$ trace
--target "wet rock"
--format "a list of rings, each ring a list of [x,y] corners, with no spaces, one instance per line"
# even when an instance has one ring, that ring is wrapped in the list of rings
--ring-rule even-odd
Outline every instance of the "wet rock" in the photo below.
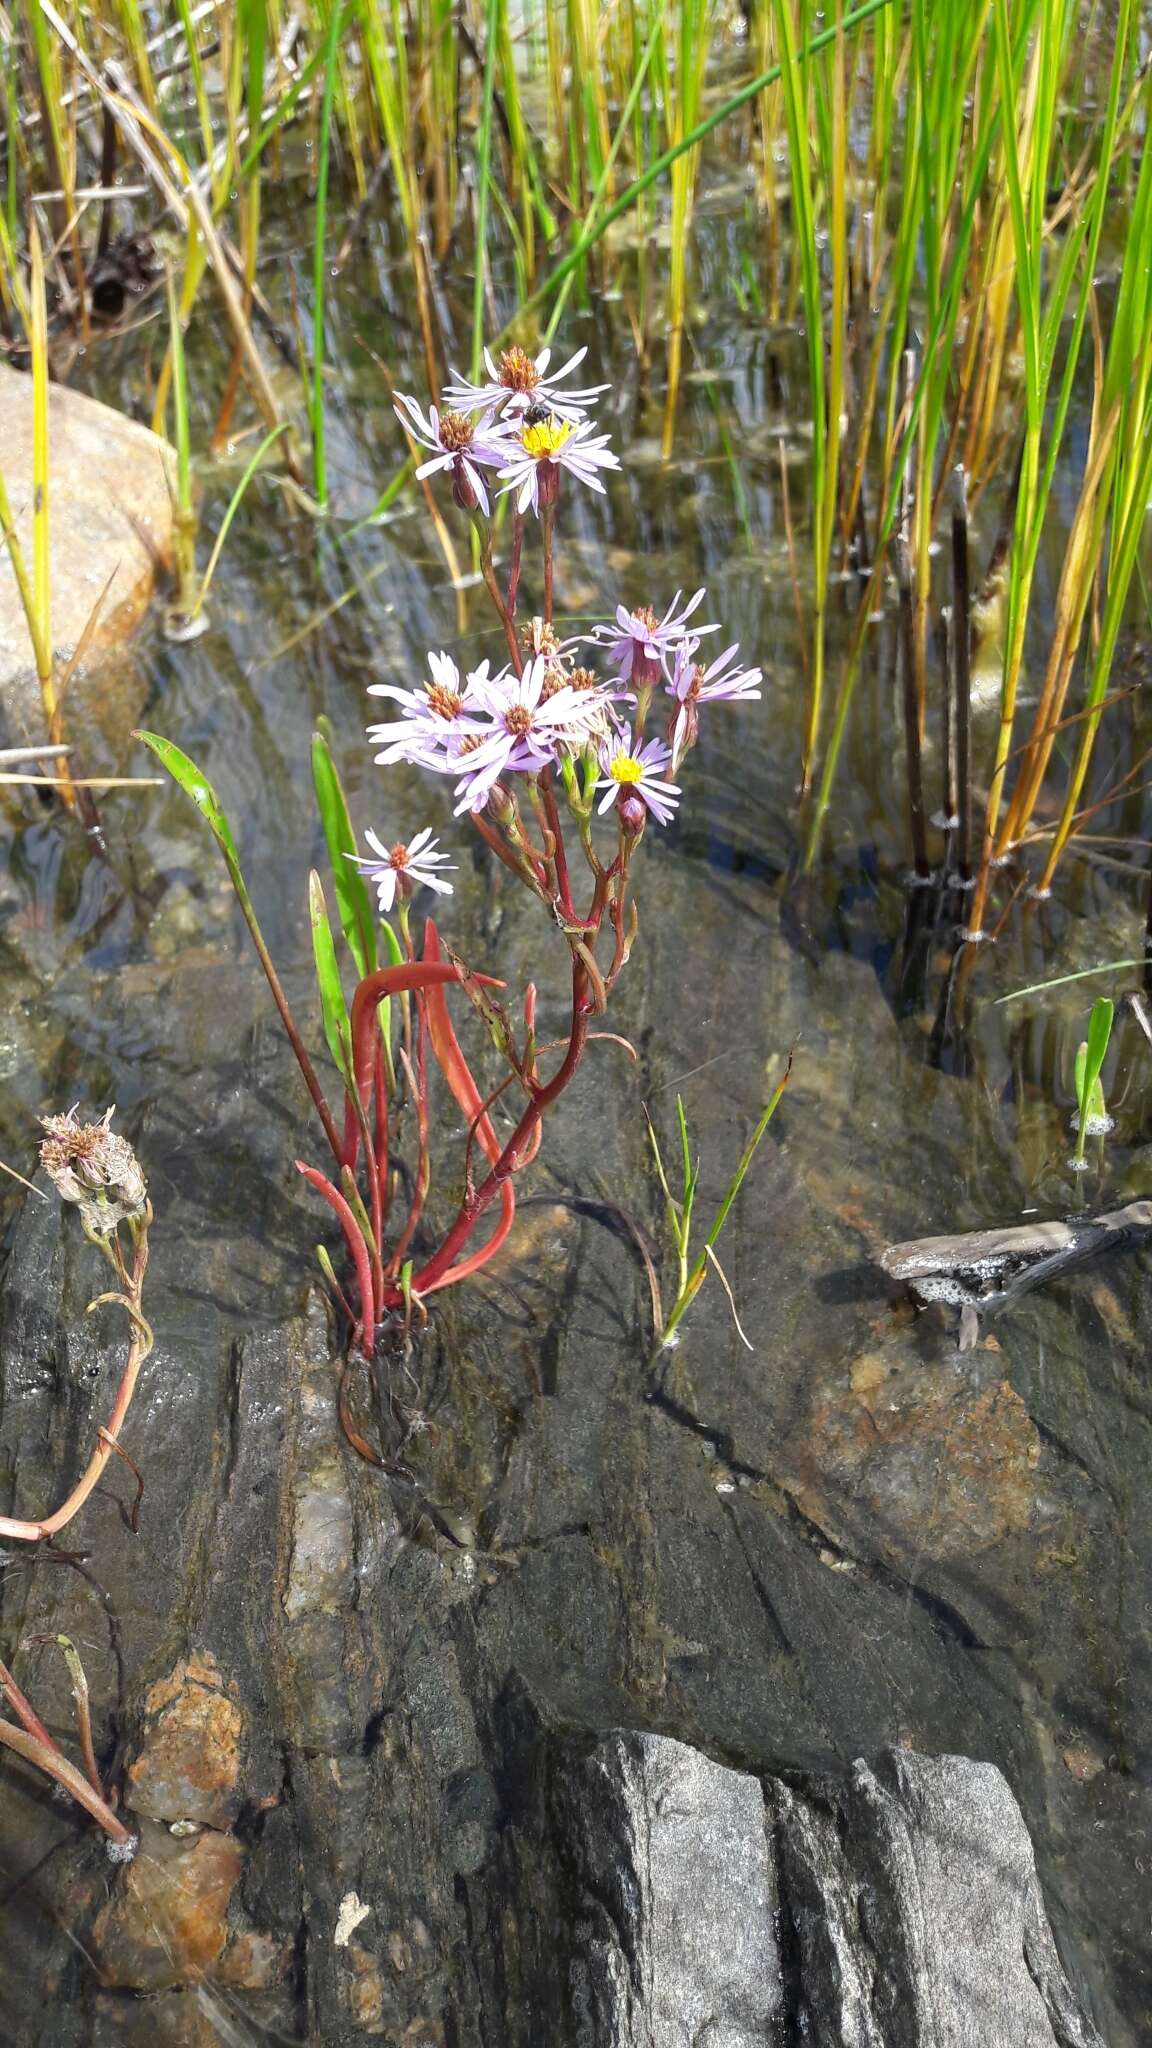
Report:
[[[101,1995],[95,2002],[95,2048],[216,2048],[229,2037],[217,2025],[215,2001],[201,1989],[164,1992],[142,1999],[121,1993]]]
[[[57,384],[49,390],[51,595],[53,640],[58,661],[64,662],[76,647],[109,580],[96,634],[67,693],[68,736],[97,732],[108,746],[120,741],[143,699],[144,683],[131,664],[107,659],[132,633],[151,595],[157,572],[171,553],[172,510],[166,465],[173,456],[166,443],[113,409]],[[43,714],[27,628],[9,552],[0,550],[0,730],[12,743],[44,737]],[[6,488],[26,561],[31,561],[32,507],[32,378],[0,365],[0,435]]]
[[[128,1802],[134,1811],[173,1823],[193,1821],[224,1829],[239,1811],[240,1748],[244,1717],[233,1699],[228,1697],[216,1660],[208,1654],[182,1661],[168,1677],[152,1685],[145,1698],[146,1731],[142,1751],[128,1769]]]
[[[92,973],[57,981],[70,1036],[58,1099],[98,1060],[113,1070],[158,1206],[148,1295],[158,1334],[125,1436],[148,1486],[136,1538],[124,1526],[128,1477],[112,1471],[73,1532],[92,1578],[48,1560],[0,1575],[0,1638],[54,1728],[69,1729],[67,1676],[19,1647],[40,1632],[84,1641],[102,1766],[121,1789],[124,1740],[161,1723],[145,1706],[156,1679],[212,1655],[218,1691],[243,1712],[237,1828],[247,1853],[226,1915],[239,1976],[259,1978],[272,1951],[292,1961],[270,1984],[231,1981],[231,1939],[197,1982],[231,2026],[349,2048],[362,2041],[575,2048],[573,1984],[616,1939],[579,1818],[585,1767],[606,1729],[652,1729],[778,1783],[818,1815],[859,1756],[887,1789],[880,1757],[894,1743],[994,1760],[1026,1813],[1063,1952],[1089,1979],[1110,2048],[1136,2048],[1145,2000],[1146,1890],[1130,1848],[1147,1834],[1149,1801],[1136,1761],[1146,1688],[1148,1521],[1129,1511],[1148,1458],[1146,1359],[1138,1347],[1100,1372],[1095,1308],[1077,1286],[1039,1297],[963,1364],[877,1290],[868,1246],[927,1227],[967,1131],[949,1131],[950,1084],[911,1065],[865,971],[841,959],[826,976],[784,957],[766,922],[757,947],[733,955],[688,892],[638,956],[653,977],[625,1031],[658,1014],[669,1045],[655,1080],[674,1083],[708,1054],[683,993],[683,931],[698,932],[710,1010],[748,1020],[748,1045],[781,1044],[798,1028],[828,1069],[830,1110],[797,1074],[731,1221],[725,1267],[756,1354],[739,1345],[720,1291],[700,1296],[665,1387],[652,1383],[644,1276],[631,1246],[594,1215],[560,1208],[552,1181],[485,1288],[446,1290],[411,1352],[349,1377],[357,1427],[396,1454],[395,1469],[370,1468],[344,1441],[335,1399],[341,1360],[305,1287],[318,1220],[290,1166],[311,1144],[302,1092],[251,965],[137,963],[126,1050],[110,1048]],[[91,1250],[30,1200],[13,1232],[0,1300],[0,1473],[6,1503],[60,1498],[106,1411],[123,1333],[82,1310],[93,1289]],[[92,2014],[99,1987],[79,1954],[110,1885],[104,1851],[81,1820],[6,1766],[0,1822],[12,1939],[0,1945],[0,2007],[27,2048],[104,2048]],[[642,1117],[595,1114],[596,1077],[559,1110],[549,1155],[581,1196],[644,1201]],[[699,1213],[717,1199],[762,1098],[764,1067],[751,1051],[684,1082],[704,1163]],[[630,1862],[643,1848],[635,1769],[630,1793],[609,1787]],[[1114,1278],[1133,1331],[1146,1326],[1137,1262]],[[1078,1743],[1110,1759],[1090,1781],[1061,1760]],[[427,1504],[472,1525],[476,1548],[464,1553]],[[892,1132],[895,1089],[912,1091],[908,1130]],[[957,1422],[968,1462],[954,1482],[947,1446]],[[97,1876],[90,1903],[66,1906],[78,1873]],[[957,1529],[932,1517],[940,1482]],[[843,1032],[844,978],[858,1030]],[[305,961],[288,990],[305,1004]]]
[[[103,1984],[151,1993],[197,1980],[222,1955],[228,1936],[228,1910],[244,1864],[244,1849],[234,1838],[209,1829],[191,1838],[176,1836],[153,1823],[145,1823],[139,1851],[92,1927],[92,1944]]]
[[[983,1352],[970,1364],[945,1349],[941,1361],[928,1363],[899,1332],[853,1360],[845,1382],[822,1389],[798,1451],[801,1472],[782,1483],[819,1527],[841,1531],[871,1510],[876,1543],[893,1560],[910,1538],[929,1557],[963,1557],[1029,1528],[1036,1512],[1041,1440],[1021,1396],[1004,1378],[998,1356]]]

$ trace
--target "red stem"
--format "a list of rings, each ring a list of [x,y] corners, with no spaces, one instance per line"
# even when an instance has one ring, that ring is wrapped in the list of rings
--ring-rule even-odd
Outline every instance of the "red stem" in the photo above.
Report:
[[[49,1747],[54,1747],[53,1738],[6,1666],[0,1661],[0,1694],[4,1694],[15,1713],[29,1734]]]
[[[390,1278],[399,1273],[421,1217],[430,1184],[429,1129],[426,1046],[427,1028],[426,997],[417,997],[417,1032],[414,1071],[410,1070],[417,1110],[418,1154],[416,1179],[410,1212],[389,1264]]]
[[[131,1832],[112,1810],[105,1800],[54,1743],[46,1744],[25,1730],[0,1719],[0,1741],[58,1782],[98,1823],[112,1841],[124,1846],[133,1840]]]
[[[521,561],[524,521],[523,515],[517,512],[514,519],[511,563],[506,602],[507,612],[510,618],[515,619],[521,567]]]
[[[544,624],[551,625],[553,617],[553,540],[555,516],[555,502],[544,502],[541,508],[541,520],[543,545],[544,595]]]
[[[413,1280],[413,1292],[423,1295],[444,1284],[456,1258],[483,1213],[501,1192],[522,1161],[521,1157],[544,1113],[568,1085],[578,1068],[587,1038],[591,1008],[587,994],[588,975],[580,959],[573,959],[572,1026],[566,1055],[552,1080],[537,1090],[487,1178],[477,1189],[468,1192],[448,1233],[427,1266]],[[460,1271],[453,1271],[452,1278],[464,1277]]]
[[[430,989],[427,997],[428,1019],[435,1055],[456,1100],[469,1122],[469,1159],[473,1137],[478,1139],[490,1165],[495,1166],[500,1157],[501,1149],[484,1102],[464,1058],[452,1025],[443,988]],[[489,1241],[461,1267],[454,1267],[436,1285],[452,1284],[490,1258],[508,1236],[515,1214],[515,1195],[510,1181],[505,1180],[501,1190],[501,1217]],[[429,919],[425,934],[425,958],[439,957],[439,938],[434,924]]]
[[[374,1354],[375,1339],[374,1289],[370,1254],[353,1211],[343,1195],[317,1170],[298,1160],[295,1166],[311,1186],[320,1193],[339,1219],[356,1273],[361,1309],[361,1342],[365,1357],[371,1362]]]
[[[554,840],[554,857],[561,907],[565,917],[572,922],[578,922],[578,916],[573,903],[565,848],[559,815],[552,783],[552,768],[545,768],[538,779],[544,802],[549,830]]]
[[[354,1079],[360,1101],[366,1108],[371,1094],[376,1043],[376,1008],[387,997],[464,979],[455,964],[436,960],[408,961],[375,971],[360,982],[353,999],[351,1018]],[[498,980],[478,974],[474,978],[479,985],[501,989],[505,984]],[[351,1158],[343,1157],[340,1163],[354,1166],[359,1133],[356,1127]]]

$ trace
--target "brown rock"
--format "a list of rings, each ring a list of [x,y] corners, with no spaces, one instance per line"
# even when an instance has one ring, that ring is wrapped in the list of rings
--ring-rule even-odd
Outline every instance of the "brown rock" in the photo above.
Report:
[[[384,1986],[378,1962],[369,1951],[350,1945],[347,1950],[347,1959],[351,1974],[349,1985],[349,2000],[352,2016],[357,2027],[367,2035],[378,2035],[384,2032]]]
[[[106,585],[113,579],[81,674],[71,679],[67,701],[69,735],[92,724],[110,745],[124,738],[124,713],[136,713],[117,696],[141,697],[106,657],[132,633],[151,595],[158,567],[169,559],[173,518],[165,464],[175,458],[167,443],[109,407],[56,384],[49,391],[49,516],[52,635],[58,662],[63,663],[76,646]],[[0,727],[14,743],[44,736],[44,722],[30,639],[9,552],[0,548]],[[0,459],[14,522],[26,562],[31,563],[32,517],[32,378],[0,364]]]
[[[1066,1768],[1075,1779],[1082,1782],[1089,1782],[1106,1769],[1105,1759],[1085,1744],[1077,1744],[1062,1751],[1062,1759]]]
[[[222,2035],[196,1990],[178,1990],[141,2000],[125,2000],[122,1995],[102,1996],[96,2000],[97,2030],[95,2039],[102,2045],[114,2042],[124,2048],[220,2048]]]
[[[293,1952],[292,1942],[250,1929],[237,1932],[230,1941],[214,1973],[214,1981],[247,1990],[265,1990],[283,1979],[291,1967]]]
[[[218,1828],[226,1827],[239,1811],[240,1744],[243,1731],[243,1714],[227,1692],[218,1666],[209,1654],[188,1659],[151,1687],[145,1699],[146,1731],[140,1755],[128,1769],[128,1804],[137,1812],[168,1822],[190,1819]]]
[[[139,1853],[92,1926],[92,1943],[104,1985],[150,1993],[194,1981],[222,1955],[228,1935],[227,1912],[244,1863],[244,1849],[233,1837],[210,1830],[190,1839],[175,1839],[165,1829],[145,1823]]]
[[[948,1366],[928,1367],[899,1338],[854,1360],[847,1384],[825,1389],[811,1415],[805,1441],[798,1448],[799,1473],[784,1483],[821,1527],[838,1525],[837,1496],[874,1511],[876,1529],[910,1532],[925,1555],[946,1557],[983,1549],[1031,1526],[1041,1442],[1023,1401],[1005,1379],[976,1385]]]

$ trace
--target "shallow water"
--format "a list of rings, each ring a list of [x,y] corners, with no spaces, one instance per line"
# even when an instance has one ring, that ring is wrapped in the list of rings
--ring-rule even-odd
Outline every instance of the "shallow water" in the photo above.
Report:
[[[446,1301],[393,1398],[431,1425],[403,1446],[411,1490],[506,1560],[471,1591],[482,1640],[567,1727],[656,1726],[761,1769],[843,1761],[893,1742],[995,1759],[1022,1801],[1069,1966],[1082,1974],[1111,2048],[1143,2039],[1151,1959],[1143,1865],[1150,1823],[1149,1482],[1152,1410],[1146,1376],[1147,1254],[1125,1252],[1027,1299],[964,1356],[939,1311],[915,1319],[874,1267],[883,1242],[1147,1194],[1148,1050],[1130,1019],[1120,1024],[1106,1079],[1118,1127],[1080,1187],[1067,1171],[1072,1060],[1093,985],[996,1008],[991,997],[1060,970],[1140,953],[1142,881],[1094,860],[1070,859],[1051,904],[1018,908],[976,966],[968,1021],[939,1047],[932,1032],[949,963],[949,924],[910,938],[892,618],[876,624],[832,815],[812,875],[799,880],[795,783],[804,696],[778,484],[782,447],[798,528],[804,518],[803,345],[724,302],[742,215],[716,209],[698,231],[702,306],[673,459],[660,463],[660,360],[641,378],[618,302],[571,314],[563,334],[614,382],[604,415],[626,460],[607,497],[564,506],[557,606],[576,622],[706,583],[709,611],[767,672],[764,703],[714,710],[690,763],[681,821],[642,850],[640,937],[615,1014],[640,1056],[596,1046],[551,1128],[511,1252],[468,1298]],[[130,1425],[148,1488],[141,1550],[109,1518],[100,1567],[119,1615],[129,1685],[163,1667],[182,1601],[211,1632],[215,1504],[228,1496],[219,1438],[224,1361],[299,1310],[324,1222],[302,1196],[291,1160],[319,1153],[212,843],[176,790],[109,797],[105,865],[54,817],[6,825],[0,844],[0,1155],[25,1169],[40,1109],[113,1102],[149,1169],[158,1221],[149,1299],[162,1344]],[[263,484],[236,520],[199,642],[167,646],[153,618],[136,646],[151,726],[175,738],[207,772],[236,826],[250,887],[292,997],[310,1014],[306,873],[322,852],[309,794],[308,739],[320,712],[331,718],[356,822],[399,839],[430,822],[459,853],[458,892],[442,924],[473,964],[541,983],[543,1037],[562,1027],[563,947],[451,820],[445,787],[406,769],[375,770],[362,740],[371,680],[418,680],[425,647],[493,649],[480,588],[455,592],[415,491],[385,524],[341,540],[394,473],[401,442],[365,344],[386,354],[401,389],[421,388],[396,276],[375,243],[348,265],[334,318],[329,419],[335,519],[320,528]],[[643,1280],[626,1244],[569,1202],[616,1203],[657,1234],[660,1202],[645,1160],[643,1100],[667,1135],[680,1089],[703,1161],[702,1212],[717,1198],[786,1049],[796,1043],[794,1079],[725,1237],[723,1258],[751,1351],[710,1282],[666,1371],[651,1368]],[[74,1448],[83,1404],[45,1441],[32,1366],[5,1408],[4,1448],[24,1476]],[[45,1569],[6,1577],[6,1619],[21,1632],[75,1598]],[[140,391],[139,340],[83,366],[92,388],[130,406]],[[15,1231],[8,1334],[33,1328],[28,1233],[55,1227],[27,1216]],[[341,1749],[344,1703],[318,1685],[315,1746]],[[192,330],[194,376],[217,390],[222,366],[214,337]],[[845,583],[832,602],[834,649],[845,645],[856,591]],[[205,531],[225,505],[235,470],[206,477]],[[1116,830],[1141,835],[1145,805],[1134,799]],[[1051,608],[1054,557],[1043,567],[1036,616]]]

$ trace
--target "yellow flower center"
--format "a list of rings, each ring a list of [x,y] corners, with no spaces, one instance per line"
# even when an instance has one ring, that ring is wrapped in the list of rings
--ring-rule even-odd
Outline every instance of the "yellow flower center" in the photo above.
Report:
[[[634,757],[621,753],[613,758],[609,768],[609,776],[620,784],[628,785],[640,782],[644,772],[642,763]]]
[[[538,460],[548,460],[564,446],[573,431],[571,424],[551,416],[547,421],[523,428],[521,440],[525,452]]]

